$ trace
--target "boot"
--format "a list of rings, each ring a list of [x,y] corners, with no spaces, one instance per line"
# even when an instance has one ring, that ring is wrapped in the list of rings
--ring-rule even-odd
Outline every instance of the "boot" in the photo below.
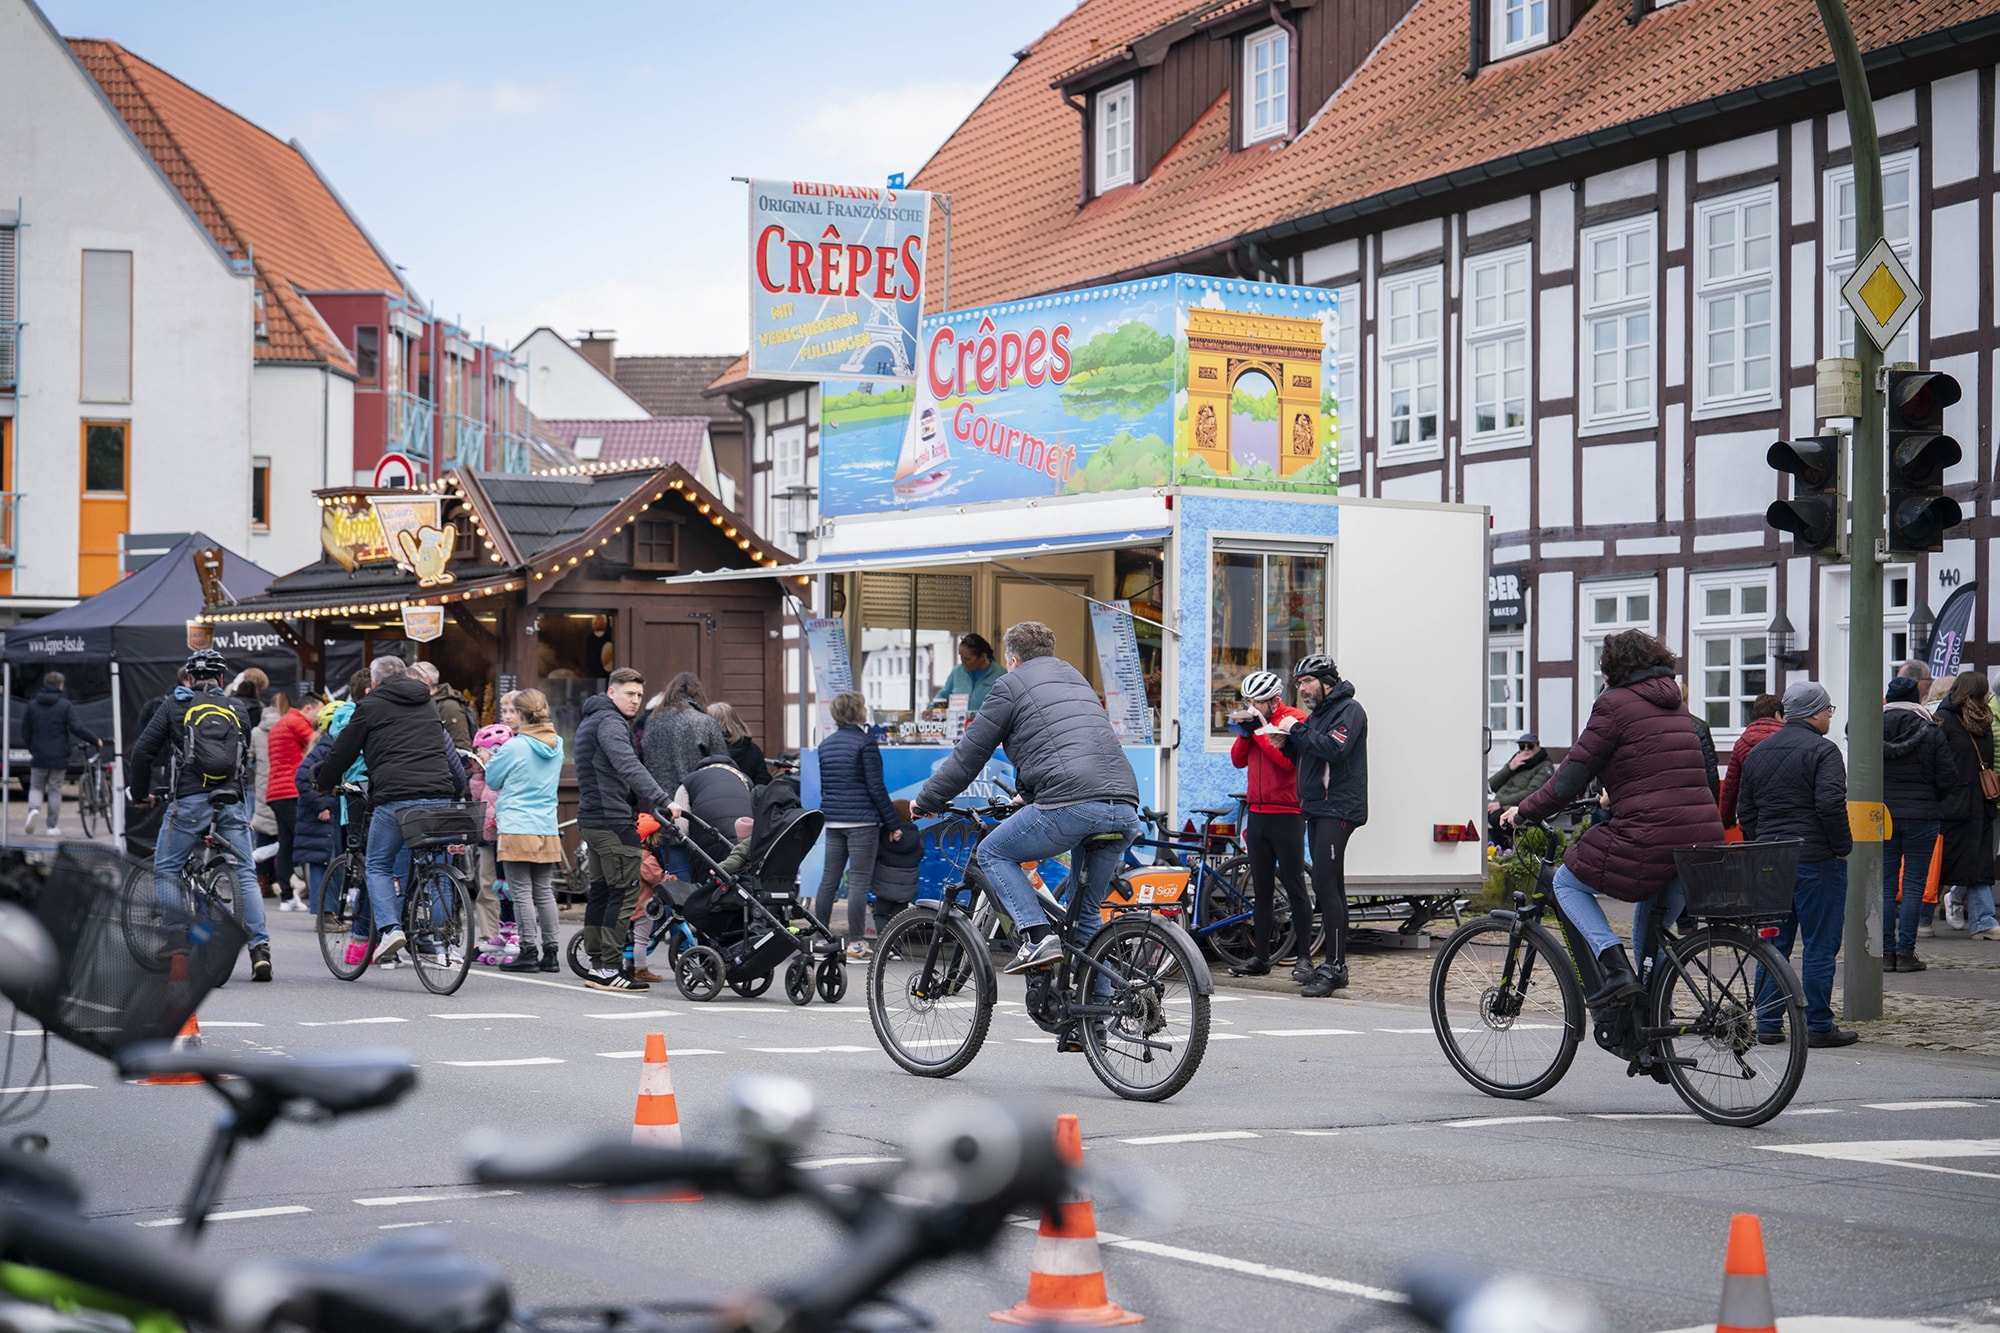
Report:
[[[1643,992],[1623,945],[1614,945],[1600,952],[1597,959],[1602,978],[1600,987],[1585,997],[1587,1007],[1594,1010],[1639,997]]]
[[[1896,971],[1906,973],[1921,972],[1927,970],[1927,964],[1913,952],[1897,955],[1897,962]]]
[[[560,952],[559,946],[554,943],[546,943],[542,945],[539,971],[546,973],[554,973],[561,971]]]
[[[1317,968],[1303,987],[1301,993],[1304,998],[1325,998],[1331,996],[1334,990],[1347,985],[1346,969],[1342,965],[1327,963]]]
[[[513,973],[536,972],[542,970],[541,957],[541,950],[533,947],[523,947],[513,957],[497,963],[497,970]]]

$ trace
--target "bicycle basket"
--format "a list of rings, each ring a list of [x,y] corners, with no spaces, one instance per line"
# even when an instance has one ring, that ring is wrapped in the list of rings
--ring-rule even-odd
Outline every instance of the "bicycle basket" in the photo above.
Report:
[[[225,913],[191,913],[181,904],[163,905],[156,896],[153,867],[107,847],[71,843],[60,846],[30,905],[56,944],[62,971],[52,999],[22,1008],[54,1035],[108,1059],[133,1042],[174,1038],[208,992],[228,977],[248,936],[243,926]]]
[[[1777,919],[1791,913],[1795,880],[1802,844],[1798,837],[1678,849],[1674,852],[1677,871],[1686,894],[1687,911],[1701,919],[1740,920]]]
[[[476,843],[480,840],[485,814],[484,804],[476,802],[454,802],[449,804],[408,808],[399,812],[398,819],[406,846],[416,848],[450,844]]]

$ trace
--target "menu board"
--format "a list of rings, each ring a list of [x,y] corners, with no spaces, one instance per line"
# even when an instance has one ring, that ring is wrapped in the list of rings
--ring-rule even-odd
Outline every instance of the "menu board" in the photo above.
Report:
[[[806,640],[811,660],[819,734],[823,738],[836,730],[831,714],[831,702],[836,695],[854,689],[849,648],[843,619],[837,618],[807,620],[805,627]]]
[[[1150,745],[1154,743],[1151,715],[1145,689],[1144,675],[1129,601],[1095,602],[1089,603],[1093,632],[1106,699],[1106,707],[1115,732],[1123,745]]]

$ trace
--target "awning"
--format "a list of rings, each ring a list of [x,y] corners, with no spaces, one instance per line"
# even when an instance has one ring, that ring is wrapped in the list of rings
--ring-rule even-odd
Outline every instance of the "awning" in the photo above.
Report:
[[[979,563],[1009,559],[1024,559],[1060,553],[1118,549],[1155,545],[1169,536],[1169,528],[1159,527],[1125,532],[1054,536],[976,544],[828,555],[816,559],[771,567],[708,571],[662,578],[663,583],[681,585],[758,578],[784,578]]]

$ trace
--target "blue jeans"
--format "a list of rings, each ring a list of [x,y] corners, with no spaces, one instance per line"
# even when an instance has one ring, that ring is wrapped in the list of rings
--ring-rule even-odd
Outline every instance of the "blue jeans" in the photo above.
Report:
[[[2000,923],[2000,916],[1996,916],[1993,884],[1978,884],[1965,887],[1968,930],[1976,935]]]
[[[1883,949],[1885,953],[1912,954],[1929,870],[1941,826],[1938,820],[1894,822],[1894,833],[1884,841],[1882,860],[1883,911]],[[1899,881],[1902,889],[1902,900],[1899,911],[1897,899]]]
[[[228,847],[235,860],[238,900],[251,947],[269,947],[269,938],[262,898],[252,859],[250,808],[242,801],[213,804],[207,795],[192,795],[171,800],[161,824],[154,860],[156,898],[172,913],[178,913],[181,899],[177,883],[182,870],[212,823],[216,836]]]
[[[1142,830],[1136,811],[1132,807],[1101,800],[1043,810],[1030,802],[1008,818],[980,842],[976,857],[998,900],[1019,931],[1047,924],[1047,919],[1023,865],[1067,852],[1078,852],[1081,858],[1080,901],[1072,899],[1075,946],[1082,947],[1102,928],[1102,904],[1120,860]],[[1104,833],[1118,833],[1120,838],[1082,847],[1087,839]],[[1072,879],[1079,874],[1076,858],[1072,858]]]
[[[1562,913],[1584,938],[1594,958],[1605,950],[1622,944],[1592,890],[1565,866],[1558,867],[1554,880],[1554,890]],[[1636,948],[1657,908],[1661,910],[1660,919],[1669,924],[1677,920],[1686,900],[1680,881],[1676,877],[1655,898],[1634,904],[1633,937]],[[1635,964],[1643,968],[1644,959],[1634,959]]]
[[[1837,954],[1842,941],[1847,885],[1846,862],[1836,859],[1801,863],[1796,874],[1792,912],[1781,925],[1773,944],[1789,961],[1795,938],[1803,937],[1800,978],[1805,993],[1808,1029],[1826,1032],[1834,1027],[1831,993]],[[1759,968],[1755,991],[1760,1027],[1768,1031],[1778,1030],[1779,996],[1776,984]]]
[[[366,875],[371,915],[384,933],[401,927],[402,907],[397,881],[399,870],[406,879],[409,865],[398,815],[404,809],[441,806],[451,803],[444,799],[415,799],[389,802],[375,806],[369,827],[366,854]]]

